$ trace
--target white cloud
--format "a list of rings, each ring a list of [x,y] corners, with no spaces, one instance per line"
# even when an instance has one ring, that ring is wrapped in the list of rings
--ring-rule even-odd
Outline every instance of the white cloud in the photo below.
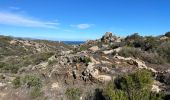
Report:
[[[75,25],[72,25],[70,26],[75,27],[79,29],[86,29],[90,28],[93,24],[79,24]]]
[[[0,24],[12,25],[26,27],[33,27],[48,28],[58,28],[57,25],[58,27],[59,23],[53,22],[49,22],[37,20],[30,17],[21,15],[19,14],[8,12],[0,12]]]

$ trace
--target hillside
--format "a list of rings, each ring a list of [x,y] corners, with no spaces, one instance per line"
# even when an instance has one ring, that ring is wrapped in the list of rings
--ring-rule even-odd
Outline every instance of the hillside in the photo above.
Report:
[[[125,38],[115,36],[110,32],[106,32],[101,39],[85,41],[86,43],[79,45],[67,45],[61,42],[42,40],[31,40],[4,36],[0,36],[0,100],[63,100],[170,100],[170,32],[165,33],[165,35],[153,37],[154,36],[140,36],[137,32]]]

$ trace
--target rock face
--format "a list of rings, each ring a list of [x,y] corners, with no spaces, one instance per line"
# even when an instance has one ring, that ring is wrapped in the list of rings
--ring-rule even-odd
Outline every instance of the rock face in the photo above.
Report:
[[[158,72],[154,69],[146,66],[145,62],[139,59],[135,59],[130,57],[126,58],[121,56],[115,55],[114,57],[117,59],[126,61],[128,64],[137,66],[137,68],[142,69],[146,69],[152,71],[153,73],[157,73]]]
[[[112,32],[106,32],[105,34],[101,39],[101,41],[105,43],[110,44],[113,42],[120,42],[121,40],[121,39],[117,37],[112,35]]]
[[[152,92],[154,92],[158,93],[162,90],[158,87],[160,86],[154,85],[152,85],[152,90],[151,88]]]
[[[159,81],[168,85],[170,85],[170,72],[163,71],[165,72],[158,72],[157,75],[156,79]]]
[[[98,81],[104,83],[102,82],[107,82],[112,80],[112,77],[108,75],[101,75],[99,74],[99,70],[97,69],[95,69],[94,63],[89,63],[89,64],[85,70],[84,69],[82,76],[83,74],[82,78],[86,81],[89,80],[94,79]]]
[[[99,47],[98,46],[94,46],[88,49],[94,52],[98,51],[99,49]]]
[[[105,43],[109,43],[112,39],[112,33],[110,32],[106,32],[104,36],[102,37],[101,41],[103,41]]]
[[[114,52],[114,50],[107,50],[102,52],[107,55],[108,54],[110,54]]]

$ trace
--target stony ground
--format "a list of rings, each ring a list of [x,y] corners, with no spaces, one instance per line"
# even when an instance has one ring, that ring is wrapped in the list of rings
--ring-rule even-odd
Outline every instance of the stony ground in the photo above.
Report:
[[[89,95],[93,93],[97,88],[101,88],[105,86],[108,82],[115,79],[116,77],[125,73],[130,73],[138,69],[146,69],[151,71],[154,75],[155,81],[152,88],[152,91],[157,92],[164,91],[168,93],[170,89],[169,84],[170,86],[170,73],[169,64],[167,63],[164,65],[160,65],[148,63],[138,58],[130,57],[124,57],[119,55],[119,51],[124,47],[111,48],[110,45],[113,43],[120,43],[123,39],[119,37],[113,36],[109,32],[104,35],[102,39],[95,40],[91,41],[87,41],[85,44],[73,46],[68,46],[58,42],[53,42],[38,40],[30,40],[14,39],[5,37],[1,37],[1,45],[0,49],[1,51],[0,64],[1,62],[0,71],[0,100],[30,100],[34,99],[45,100],[68,100],[67,96],[65,94],[68,88],[80,88],[82,93],[80,99],[84,100]]]

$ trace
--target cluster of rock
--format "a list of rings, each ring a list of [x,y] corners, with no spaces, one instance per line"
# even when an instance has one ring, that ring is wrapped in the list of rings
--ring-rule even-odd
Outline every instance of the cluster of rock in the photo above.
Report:
[[[112,80],[112,77],[109,75],[101,75],[100,76],[99,71],[94,65],[94,63],[89,63],[86,69],[83,71],[82,76],[81,76],[84,81],[91,80],[91,81],[95,81],[96,79],[96,81],[104,83],[104,82],[108,82]]]
[[[107,44],[114,42],[121,42],[121,38],[119,37],[114,36],[113,37],[112,32],[106,32],[105,34],[101,39],[101,41]]]

